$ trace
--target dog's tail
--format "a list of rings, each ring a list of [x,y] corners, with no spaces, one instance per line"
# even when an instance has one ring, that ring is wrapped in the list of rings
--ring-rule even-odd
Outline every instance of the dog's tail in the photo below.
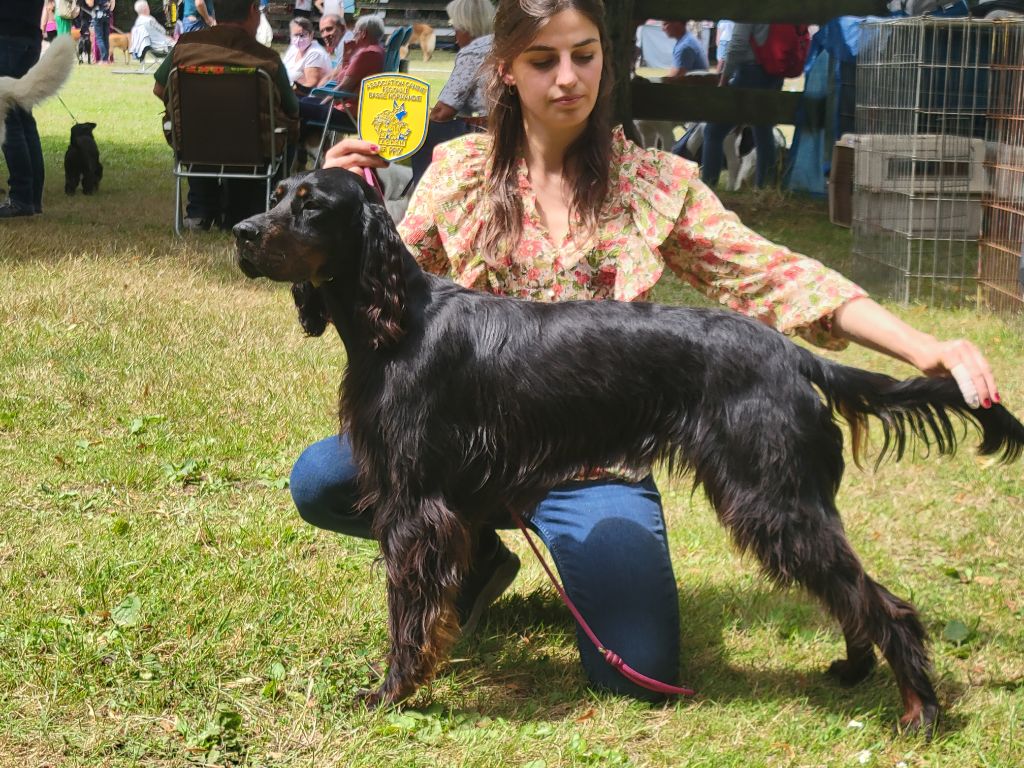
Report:
[[[934,446],[940,455],[953,455],[962,436],[954,423],[973,423],[983,435],[978,450],[981,455],[999,454],[1002,462],[1018,460],[1024,452],[1024,425],[1002,405],[996,403],[990,408],[970,408],[964,400],[958,385],[952,378],[934,378],[918,377],[904,380],[839,364],[819,357],[800,347],[800,369],[802,374],[819,388],[830,407],[844,417],[850,428],[854,461],[860,466],[867,447],[868,417],[875,416],[882,424],[883,444],[875,466],[891,454],[898,461],[916,440],[928,448]]]
[[[22,78],[0,78],[3,82],[4,95],[12,102],[25,110],[29,110],[42,101],[56,94],[70,75],[75,62],[75,44],[70,35],[59,35],[51,43],[38,62]]]

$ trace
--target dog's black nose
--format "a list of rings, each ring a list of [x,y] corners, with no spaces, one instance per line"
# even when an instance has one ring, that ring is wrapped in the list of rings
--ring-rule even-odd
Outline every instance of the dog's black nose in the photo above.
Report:
[[[232,231],[238,242],[251,242],[259,239],[261,235],[261,231],[255,224],[248,220],[245,220],[235,225]]]

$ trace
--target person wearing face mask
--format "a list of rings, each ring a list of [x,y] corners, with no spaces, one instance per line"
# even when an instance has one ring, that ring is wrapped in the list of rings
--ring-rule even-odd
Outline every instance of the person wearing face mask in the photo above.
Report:
[[[290,45],[282,59],[285,65],[291,85],[300,96],[307,95],[311,89],[317,85],[325,74],[331,70],[330,54],[314,39],[314,26],[308,18],[296,17],[290,24]]]

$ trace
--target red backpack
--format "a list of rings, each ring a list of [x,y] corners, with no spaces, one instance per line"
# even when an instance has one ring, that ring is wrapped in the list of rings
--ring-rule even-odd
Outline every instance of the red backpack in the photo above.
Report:
[[[768,34],[763,44],[758,45],[752,34],[751,39],[751,47],[757,61],[767,74],[772,76],[795,77],[802,75],[810,44],[808,25],[780,24],[770,24]]]

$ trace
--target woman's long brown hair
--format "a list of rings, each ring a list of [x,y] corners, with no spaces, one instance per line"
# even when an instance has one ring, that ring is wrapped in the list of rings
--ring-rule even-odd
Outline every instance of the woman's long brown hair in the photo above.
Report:
[[[522,234],[523,207],[518,188],[516,167],[524,148],[525,135],[522,109],[517,94],[507,86],[502,77],[514,58],[529,45],[552,16],[565,10],[576,10],[599,29],[603,58],[603,65],[599,93],[583,134],[567,149],[564,172],[572,192],[570,204],[570,221],[578,216],[588,237],[595,230],[599,213],[608,193],[611,146],[610,122],[612,81],[611,54],[604,22],[604,6],[602,0],[501,0],[495,16],[494,42],[490,59],[492,74],[488,89],[490,107],[488,127],[493,138],[485,183],[487,211],[476,245],[483,253],[496,257],[510,257],[517,247]]]

